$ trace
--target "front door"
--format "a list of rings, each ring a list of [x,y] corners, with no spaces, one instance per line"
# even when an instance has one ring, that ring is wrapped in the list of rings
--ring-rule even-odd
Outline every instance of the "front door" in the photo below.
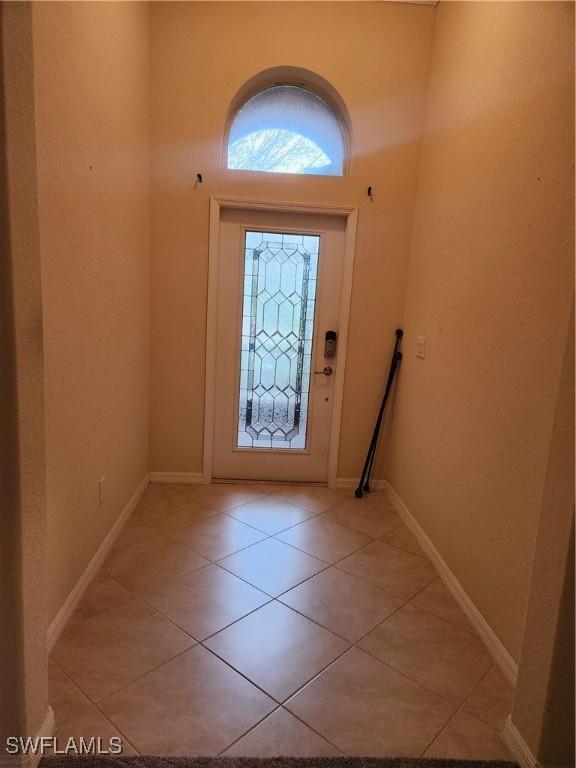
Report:
[[[344,253],[345,218],[336,216],[223,209],[220,221],[215,391],[213,477],[222,479],[322,482],[327,481],[334,375],[338,361],[337,346],[341,283]]]

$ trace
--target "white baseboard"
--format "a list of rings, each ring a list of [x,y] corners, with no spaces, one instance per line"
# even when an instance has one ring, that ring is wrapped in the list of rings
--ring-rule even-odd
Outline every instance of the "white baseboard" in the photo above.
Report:
[[[165,472],[151,471],[149,475],[150,482],[155,483],[191,484],[204,484],[204,477],[202,473],[182,472]]]
[[[52,650],[65,626],[78,604],[81,598],[100,568],[126,522],[137,505],[149,482],[148,472],[146,473],[102,543],[71,591],[61,609],[49,625],[47,633],[47,643],[49,652]]]
[[[44,755],[40,751],[35,754],[30,752],[25,754],[21,753],[13,755],[4,752],[0,752],[0,768],[36,768]],[[40,739],[46,737],[54,737],[56,730],[55,718],[53,708],[48,705],[48,710],[44,719],[37,733],[32,735],[32,739]],[[27,733],[24,738],[28,735]]]
[[[503,733],[505,741],[511,752],[518,762],[521,768],[539,768],[539,763],[533,754],[522,736],[514,724],[509,716],[506,720]]]
[[[347,478],[337,477],[330,487],[337,489],[354,489],[358,486],[359,478]],[[386,481],[380,480],[370,480],[370,486],[372,490],[381,490],[386,489]]]
[[[509,681],[515,686],[518,672],[518,666],[458,580],[434,545],[397,493],[388,482],[384,481],[383,485],[391,502],[406,525],[414,535],[436,569],[440,577],[448,589],[484,642],[488,650]]]

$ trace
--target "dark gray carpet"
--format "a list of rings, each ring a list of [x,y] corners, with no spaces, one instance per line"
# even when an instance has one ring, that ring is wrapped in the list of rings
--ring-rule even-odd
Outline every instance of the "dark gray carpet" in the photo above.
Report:
[[[202,757],[116,756],[96,756],[80,757],[73,755],[47,757],[42,760],[41,768],[518,768],[516,763],[504,761],[458,760],[418,758],[369,758],[339,757],[329,758],[324,757],[314,758],[277,757],[269,758],[227,757]]]

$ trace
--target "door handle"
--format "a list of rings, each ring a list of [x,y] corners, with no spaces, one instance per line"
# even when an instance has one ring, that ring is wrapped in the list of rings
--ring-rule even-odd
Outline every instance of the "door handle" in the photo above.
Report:
[[[317,375],[331,376],[333,374],[333,370],[331,366],[327,366],[322,369],[322,370],[318,371],[314,371],[314,374]]]

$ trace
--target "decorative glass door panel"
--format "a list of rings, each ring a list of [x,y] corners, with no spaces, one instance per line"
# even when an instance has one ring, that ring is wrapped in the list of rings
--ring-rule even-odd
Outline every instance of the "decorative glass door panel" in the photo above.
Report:
[[[328,331],[338,331],[346,220],[333,216],[295,212],[232,209],[221,210],[218,239],[217,302],[213,427],[213,474],[215,478],[248,480],[325,482],[327,477],[332,415],[334,376],[323,374],[338,370],[338,356],[326,359],[324,339]]]
[[[241,448],[300,450],[306,449],[313,335],[320,237],[316,235],[254,231],[246,231],[244,247],[244,280],[237,445]]]

